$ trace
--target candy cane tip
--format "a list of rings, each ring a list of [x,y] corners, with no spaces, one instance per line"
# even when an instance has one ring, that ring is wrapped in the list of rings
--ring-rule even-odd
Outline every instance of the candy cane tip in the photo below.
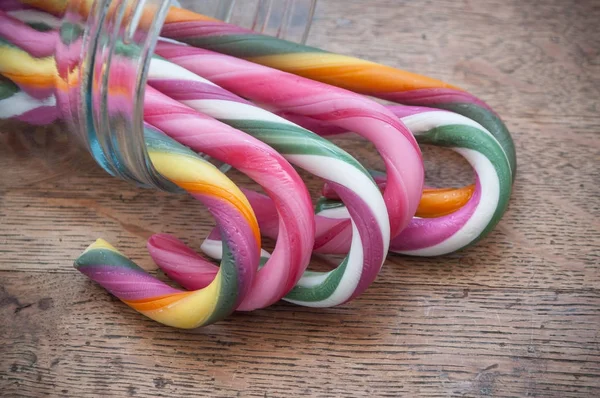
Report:
[[[181,240],[169,234],[161,233],[156,233],[158,234],[154,234],[149,238],[148,239],[147,244],[151,246],[154,246],[159,247],[163,244],[167,244],[171,243],[176,244],[182,244]]]
[[[105,240],[100,238],[94,242],[87,247],[74,262],[73,267],[76,269],[80,269],[83,265],[84,267],[86,262],[84,259],[86,258],[86,254],[93,250],[102,249],[109,250],[116,253],[120,254],[116,248],[115,248],[109,243]]]
[[[91,250],[96,249],[106,249],[114,251],[116,251],[116,249],[109,243],[105,240],[101,238],[98,238],[98,239],[87,247],[83,253],[85,253]]]

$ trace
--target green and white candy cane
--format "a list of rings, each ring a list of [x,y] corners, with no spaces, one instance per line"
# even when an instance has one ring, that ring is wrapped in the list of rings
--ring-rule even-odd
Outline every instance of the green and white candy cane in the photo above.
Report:
[[[462,207],[453,213],[432,218],[414,218],[408,226],[397,237],[392,239],[390,247],[391,252],[416,256],[436,256],[446,254],[472,245],[489,233],[497,224],[506,210],[512,190],[512,172],[508,156],[499,141],[484,127],[471,119],[456,113],[433,108],[400,106],[395,105],[387,107],[412,131],[420,145],[432,145],[451,149],[463,156],[474,169],[476,176],[475,190],[468,202]],[[302,125],[310,126],[324,136],[331,136],[345,134],[345,132],[307,119],[295,119]],[[342,205],[335,201],[328,201],[328,211]],[[327,213],[322,211],[321,216],[328,217]]]

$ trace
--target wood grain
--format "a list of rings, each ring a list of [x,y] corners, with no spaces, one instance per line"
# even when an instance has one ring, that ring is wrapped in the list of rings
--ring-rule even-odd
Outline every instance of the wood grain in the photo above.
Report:
[[[193,331],[180,331],[161,326],[137,314],[76,272],[70,264],[86,245],[101,235],[148,269],[156,269],[144,250],[145,240],[152,232],[172,232],[197,248],[213,222],[193,199],[135,188],[107,176],[69,139],[61,125],[37,129],[13,121],[0,124],[0,391],[3,396],[242,396],[274,397],[301,396],[437,396],[587,397],[600,396],[600,121],[600,5],[594,1],[567,2],[558,0],[365,1],[321,0],[308,43],[426,74],[458,84],[486,100],[502,115],[514,135],[519,158],[519,171],[510,207],[496,231],[474,248],[441,258],[425,259],[391,256],[376,283],[359,299],[338,309],[314,310],[282,303],[250,314],[240,313],[216,325]],[[461,159],[440,150],[425,150],[428,183],[467,181],[472,174]],[[378,165],[377,157],[368,145],[342,143],[368,165]],[[245,177],[233,172],[233,179],[247,186],[254,186]],[[315,178],[307,178],[314,193],[320,185]]]

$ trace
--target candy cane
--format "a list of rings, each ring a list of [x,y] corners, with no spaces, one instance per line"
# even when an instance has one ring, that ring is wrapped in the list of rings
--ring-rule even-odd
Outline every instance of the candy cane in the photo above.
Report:
[[[421,143],[451,148],[465,158],[472,166],[476,175],[475,191],[468,203],[459,210],[451,214],[429,219],[414,219],[408,227],[392,241],[391,251],[399,253],[423,256],[442,255],[473,244],[489,233],[497,224],[507,208],[512,186],[512,177],[509,159],[503,147],[489,131],[475,121],[458,114],[436,110],[425,111],[419,110],[414,111],[405,107],[395,107],[395,111],[419,139]]]
[[[236,309],[251,288],[258,265],[260,248],[260,235],[256,219],[249,203],[238,187],[215,167],[184,147],[150,126],[146,126],[145,136],[150,158],[157,170],[175,184],[187,190],[192,196],[204,203],[215,217],[223,238],[223,259],[218,273],[205,288],[195,291],[182,291],[171,287],[152,276],[123,255],[108,243],[100,239],[91,245],[75,262],[75,268],[102,286],[130,307],[150,318],[163,324],[180,328],[193,328],[209,324],[222,319]],[[40,119],[32,116],[38,110],[45,114],[53,99],[41,101],[32,97],[26,98],[15,85],[3,77],[0,81],[0,119],[16,118],[24,121]],[[19,105],[24,105],[28,100],[30,106],[26,109]]]
[[[310,278],[301,279],[298,285],[286,296],[286,300],[309,306],[328,306],[340,304],[357,296],[372,283],[384,262],[388,250],[389,232],[389,223],[384,201],[377,187],[366,170],[351,156],[330,142],[282,118],[268,112],[198,76],[191,76],[189,71],[160,59],[153,59],[149,74],[149,84],[168,96],[258,138],[273,147],[292,163],[328,181],[339,195],[347,200],[353,233],[359,236],[348,243],[350,255],[342,261],[342,267],[323,275],[311,271]],[[314,248],[319,248],[329,243],[331,232],[328,223],[317,223],[317,240]],[[194,287],[188,272],[185,286]],[[314,284],[319,277],[326,282]],[[348,212],[342,212],[342,217],[348,218]],[[211,243],[205,241],[204,248]],[[200,277],[204,278],[206,274],[202,272]],[[159,72],[155,71],[162,66]]]
[[[419,143],[451,148],[464,157],[474,169],[477,178],[474,191],[465,205],[457,211],[432,218],[415,218],[402,233],[392,240],[390,251],[398,253],[420,256],[434,256],[448,253],[473,244],[485,236],[495,227],[506,210],[512,189],[510,163],[503,147],[487,129],[467,117],[451,112],[432,108],[397,106],[390,106],[389,108],[415,135]],[[344,132],[326,125],[320,125],[310,120],[302,120],[296,117],[296,121],[303,125],[309,125],[318,132],[328,136],[340,134]],[[331,202],[328,208],[335,208],[340,206],[339,202]],[[328,196],[333,197],[332,192],[327,192]]]
[[[416,211],[421,194],[423,181],[423,168],[420,151],[411,133],[399,122],[395,116],[381,105],[366,98],[347,91],[242,60],[198,48],[171,43],[159,42],[156,48],[156,53],[185,68],[242,97],[247,98],[269,108],[302,114],[313,118],[326,120],[330,123],[358,133],[373,142],[382,156],[386,166],[388,178],[384,195],[390,221],[391,236],[396,236],[408,223]]]
[[[496,226],[506,209],[512,189],[510,167],[507,157],[500,143],[483,127],[470,119],[452,112],[438,110],[434,108],[392,106],[388,108],[397,115],[411,130],[421,144],[429,144],[452,149],[464,157],[472,166],[476,175],[476,183],[470,196],[463,207],[448,214],[439,214],[434,218],[414,218],[406,229],[397,237],[391,241],[390,252],[419,256],[435,256],[445,254],[472,245],[484,237]],[[343,206],[340,202],[332,200],[321,202],[317,212],[317,223],[327,224],[331,231],[343,227],[342,221],[335,217],[336,212]],[[257,215],[263,234],[273,233],[276,213],[264,211]],[[341,129],[333,129],[296,119],[299,123],[310,125],[318,132],[328,136],[343,133]],[[348,246],[347,240],[342,240],[336,245],[329,246],[322,252],[338,254],[344,253]],[[337,198],[335,192],[327,191],[328,196]],[[375,173],[376,180],[382,181],[380,173]],[[268,203],[263,203],[264,208],[269,208]],[[263,202],[269,199],[263,198]]]
[[[495,137],[502,146],[508,159],[511,171],[511,180],[514,180],[516,173],[516,155],[514,143],[506,127],[496,113],[483,101],[459,88],[435,79],[352,57],[332,53],[319,49],[267,36],[182,9],[172,7],[161,32],[164,36],[199,47],[246,59],[255,63],[261,64],[360,93],[408,105],[419,105],[454,111],[471,119],[481,125]],[[447,195],[446,190],[427,192],[431,198],[441,195]],[[464,197],[471,189],[467,188],[459,194]]]
[[[160,34],[167,37],[199,47],[246,59],[261,64],[360,93],[408,105],[426,106],[450,110],[463,115],[477,122],[491,132],[501,144],[507,154],[513,175],[516,171],[516,157],[514,144],[507,129],[495,112],[481,100],[457,87],[435,79],[352,57],[331,53],[324,50],[264,35],[232,25],[183,9],[172,7]]]
[[[459,211],[448,214],[438,213],[435,218],[428,219],[416,218],[410,222],[408,229],[393,237],[392,251],[413,255],[441,255],[466,247],[478,241],[495,226],[504,212],[511,189],[510,184],[506,185],[504,177],[511,174],[508,158],[502,147],[489,131],[469,118],[447,111],[432,112],[432,108],[391,107],[395,116],[408,123],[408,127],[415,134],[422,135],[422,142],[442,146],[452,146],[472,164],[478,176],[478,180],[466,203]],[[337,128],[346,126],[333,123],[312,108],[312,104],[329,97],[319,91],[319,84],[312,90],[302,91],[303,84],[311,88],[313,82],[262,66],[205,50],[168,43],[159,43],[156,50],[158,54],[231,90],[246,98],[262,103],[288,117],[292,115],[302,124],[303,119]],[[330,220],[328,231],[339,230],[339,234],[331,239],[326,247],[315,249],[323,253],[344,253],[348,248],[348,234],[342,233],[344,227],[339,220]],[[330,219],[339,217],[340,204],[329,203],[317,214]],[[390,140],[388,146],[393,146],[393,131],[382,129],[379,134]],[[346,113],[340,107],[335,111],[343,117]],[[385,190],[390,189],[390,179],[386,179]],[[489,167],[488,161],[493,161],[493,166]],[[481,187],[485,188],[482,196]]]
[[[280,155],[270,147],[254,138],[198,112],[171,99],[148,87],[145,98],[145,120],[178,141],[196,150],[235,167],[258,182],[273,199],[281,218],[277,242],[271,258],[256,277],[253,288],[237,309],[250,310],[267,306],[281,299],[299,280],[309,263],[315,234],[314,218],[309,194],[301,179],[291,165]],[[17,46],[8,46],[11,57],[0,58],[0,71],[15,62],[12,56],[16,52],[31,64],[28,68],[37,70],[42,77],[57,75],[54,63],[47,63],[48,58],[40,59],[33,58]],[[125,84],[127,79],[132,79],[131,71],[126,62],[116,61],[111,69],[123,82],[117,85]],[[20,37],[35,36],[35,31],[23,24]],[[31,80],[23,82],[31,84]]]

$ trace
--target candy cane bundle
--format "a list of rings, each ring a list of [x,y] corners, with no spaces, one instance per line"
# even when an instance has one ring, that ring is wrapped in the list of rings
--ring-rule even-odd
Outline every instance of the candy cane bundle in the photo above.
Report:
[[[145,139],[149,159],[160,174],[204,203],[218,222],[200,249],[222,262],[218,268],[176,238],[159,234],[148,240],[148,251],[161,269],[187,290],[174,289],[143,271],[106,242],[98,240],[76,260],[76,268],[141,313],[167,325],[190,328],[218,321],[233,311],[263,308],[281,299],[308,306],[322,307],[342,304],[360,295],[376,278],[388,251],[417,256],[436,256],[462,249],[480,240],[494,228],[507,208],[516,168],[514,145],[504,124],[486,103],[458,88],[431,78],[261,35],[172,6],[161,34],[172,40],[160,40],[151,60],[144,100]],[[68,114],[58,106],[72,88],[58,78],[57,69],[77,71],[77,66],[54,58],[54,44],[58,39],[59,15],[66,2],[28,0],[26,8],[13,1],[0,3],[0,27],[0,118],[15,118],[31,124],[47,124]],[[461,188],[423,188],[424,171],[418,143],[450,148],[463,156],[475,170],[475,184]],[[355,158],[326,139],[351,132],[372,142],[385,163],[385,173],[366,170]],[[194,152],[199,152],[235,167],[262,185],[266,195],[240,188]],[[113,59],[109,74],[116,77],[108,95],[115,95],[132,80],[131,47],[123,46]],[[323,196],[313,212],[308,192],[292,164],[324,180]],[[324,254],[343,254],[347,256],[330,272],[307,271],[312,251]],[[272,254],[261,249],[260,235],[277,239]],[[383,106],[364,95],[404,104]],[[123,109],[108,109],[109,115],[120,113]]]

